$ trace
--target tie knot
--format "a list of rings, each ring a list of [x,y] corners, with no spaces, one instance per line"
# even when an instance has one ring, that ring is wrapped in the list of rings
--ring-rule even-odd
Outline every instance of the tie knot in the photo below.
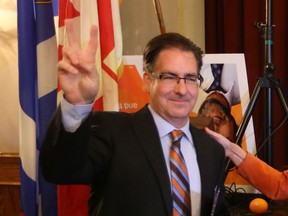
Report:
[[[171,132],[172,141],[175,142],[176,141],[180,141],[184,134],[182,130],[175,130]]]

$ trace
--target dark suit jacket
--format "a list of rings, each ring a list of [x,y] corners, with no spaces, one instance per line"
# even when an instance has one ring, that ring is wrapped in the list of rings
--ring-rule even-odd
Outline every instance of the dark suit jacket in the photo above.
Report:
[[[89,209],[90,215],[121,216],[172,216],[172,208],[171,187],[158,132],[152,116],[147,106],[133,114],[114,112],[93,112],[75,133],[65,132],[61,123],[61,113],[59,108],[53,118],[42,146],[40,154],[40,163],[43,175],[50,182],[58,184],[91,184],[91,196],[89,200]],[[190,128],[196,149],[202,184],[201,215],[205,216],[210,215],[216,185],[220,186],[221,190],[216,209],[216,215],[225,215],[223,176],[224,176],[224,149],[201,130],[191,126]]]

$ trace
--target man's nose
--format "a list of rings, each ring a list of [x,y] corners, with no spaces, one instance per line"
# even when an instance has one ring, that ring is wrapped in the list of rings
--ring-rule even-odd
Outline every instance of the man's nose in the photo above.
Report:
[[[175,92],[181,94],[185,94],[187,91],[187,87],[185,78],[179,78],[179,79],[175,87]]]

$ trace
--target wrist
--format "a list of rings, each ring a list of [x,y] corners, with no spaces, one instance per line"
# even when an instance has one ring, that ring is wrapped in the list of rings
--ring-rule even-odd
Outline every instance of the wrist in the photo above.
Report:
[[[72,97],[67,96],[67,94],[63,94],[64,101],[65,99],[66,101],[74,106],[77,105],[88,105],[94,103],[94,100],[96,99],[89,99],[85,100],[84,98],[81,100],[77,99],[79,100],[77,100]]]
[[[232,144],[232,142],[230,147],[228,152],[227,150],[227,157],[229,157],[236,166],[238,166],[242,163],[245,158],[247,154],[247,152],[239,146],[235,144]]]

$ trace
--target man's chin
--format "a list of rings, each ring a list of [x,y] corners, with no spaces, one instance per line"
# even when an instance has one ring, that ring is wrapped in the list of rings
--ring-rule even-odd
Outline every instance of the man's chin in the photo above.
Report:
[[[178,110],[171,112],[171,117],[176,118],[177,120],[177,118],[181,119],[189,117],[190,113],[191,112],[187,112],[187,110],[184,111]]]

